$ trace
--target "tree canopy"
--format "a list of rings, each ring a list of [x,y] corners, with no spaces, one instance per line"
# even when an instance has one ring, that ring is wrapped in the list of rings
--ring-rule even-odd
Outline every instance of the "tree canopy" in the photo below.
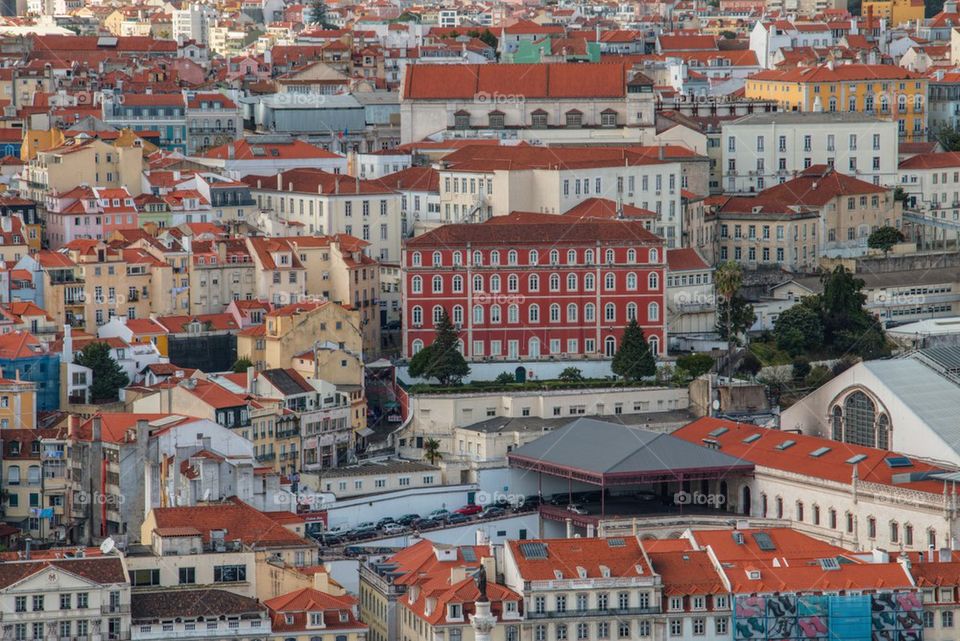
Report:
[[[808,304],[801,302],[780,314],[775,323],[774,331],[777,347],[794,356],[804,353],[821,345],[823,341],[823,326],[820,315],[815,305]]]
[[[92,369],[92,378],[90,391],[91,399],[94,403],[111,402],[119,399],[119,390],[129,384],[129,377],[111,355],[109,344],[102,342],[91,342],[75,355],[74,363]]]
[[[883,226],[873,231],[868,238],[868,247],[874,249],[880,249],[886,254],[892,247],[899,243],[904,241],[905,237],[899,229],[889,226]]]
[[[445,310],[435,327],[436,333],[433,343],[419,351],[411,360],[409,366],[409,372],[411,376],[421,378],[435,378],[443,385],[459,385],[463,377],[468,375],[470,371],[469,366],[458,348],[458,334]]]
[[[626,328],[619,347],[612,361],[611,368],[614,373],[628,380],[633,381],[656,374],[656,361],[646,341],[642,330],[635,319],[632,319]]]

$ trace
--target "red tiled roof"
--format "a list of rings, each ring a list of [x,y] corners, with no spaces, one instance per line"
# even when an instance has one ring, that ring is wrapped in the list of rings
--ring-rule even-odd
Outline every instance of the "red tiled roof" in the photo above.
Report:
[[[560,573],[563,579],[583,579],[579,571],[580,567],[586,571],[586,578],[600,578],[604,576],[601,565],[609,570],[609,576],[613,578],[627,578],[651,575],[651,570],[636,537],[624,537],[622,546],[611,546],[608,539],[589,538],[573,539],[551,539],[538,541],[545,545],[547,552],[547,559],[527,558],[520,547],[527,542],[508,539],[507,544],[516,563],[519,573],[524,581],[553,580],[558,578],[556,573]]]
[[[245,503],[234,497],[230,501],[214,505],[200,505],[188,507],[154,508],[153,512],[157,528],[182,527],[193,527],[201,531],[204,542],[209,542],[211,530],[226,530],[224,541],[240,541],[246,546],[257,548],[267,548],[281,546],[311,546],[309,542]]]
[[[262,160],[266,161],[272,159],[332,159],[343,158],[341,156],[305,142],[298,139],[293,139],[289,142],[279,143],[271,143],[255,142],[251,144],[247,139],[240,139],[230,143],[213,148],[200,155],[205,158],[227,160],[230,154],[229,150],[231,145],[233,146],[233,160]],[[263,154],[254,154],[254,148],[263,149]]]
[[[668,271],[673,272],[708,269],[709,265],[705,261],[694,248],[667,249],[667,259]]]
[[[924,76],[893,65],[844,64],[832,66],[824,65],[781,70],[766,70],[748,77],[747,81],[755,80],[805,83],[808,82],[845,82],[861,80],[891,80],[898,79],[925,80]]]
[[[593,218],[614,219],[621,215],[626,218],[656,219],[656,213],[652,211],[624,203],[620,205],[618,213],[618,205],[616,201],[597,197],[593,197],[585,200],[567,211],[562,215],[578,218]]]
[[[622,97],[626,94],[627,70],[624,64],[592,63],[550,63],[545,64],[451,65],[411,65],[407,67],[402,94],[405,99],[424,100],[453,99],[470,99],[482,94],[522,96],[527,99],[548,98],[579,98]]]
[[[917,170],[936,169],[960,167],[960,152],[944,152],[940,153],[922,153],[902,161],[899,165],[899,170],[912,169]]]

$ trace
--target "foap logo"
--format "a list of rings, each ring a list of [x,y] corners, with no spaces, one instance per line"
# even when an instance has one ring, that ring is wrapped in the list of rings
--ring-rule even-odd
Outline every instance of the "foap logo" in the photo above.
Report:
[[[525,495],[505,492],[489,492],[481,491],[476,493],[474,500],[477,505],[484,506],[522,506],[525,501]]]
[[[924,301],[924,297],[918,294],[889,292],[885,292],[881,291],[874,294],[872,298],[872,302],[877,305],[892,306],[910,306],[921,305]]]
[[[474,97],[475,104],[484,105],[498,105],[521,104],[525,102],[525,96],[521,94],[505,94],[497,92],[490,93],[488,92],[477,92]]]
[[[77,505],[105,505],[114,507],[118,507],[124,503],[126,499],[123,495],[104,494],[99,492],[92,492],[76,491],[74,494],[74,503]]]
[[[525,300],[524,296],[517,294],[507,294],[484,292],[476,292],[473,297],[473,301],[478,304],[497,304],[501,305],[522,304]]]
[[[674,504],[679,506],[690,505],[700,506],[719,507],[723,506],[726,502],[726,497],[721,494],[712,494],[708,493],[679,491],[674,494]]]
[[[715,306],[718,302],[718,298],[715,294],[707,292],[685,291],[681,291],[676,294],[674,299],[678,305],[685,306],[697,306],[706,307]]]

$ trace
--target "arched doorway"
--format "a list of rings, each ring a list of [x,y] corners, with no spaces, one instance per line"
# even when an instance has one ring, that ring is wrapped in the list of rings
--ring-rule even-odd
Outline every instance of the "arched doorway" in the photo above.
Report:
[[[516,368],[515,373],[515,379],[517,383],[526,383],[526,371],[525,367],[521,366]]]
[[[751,515],[751,499],[752,501],[750,486],[744,486],[742,490],[742,498],[741,502],[740,511],[743,515]]]

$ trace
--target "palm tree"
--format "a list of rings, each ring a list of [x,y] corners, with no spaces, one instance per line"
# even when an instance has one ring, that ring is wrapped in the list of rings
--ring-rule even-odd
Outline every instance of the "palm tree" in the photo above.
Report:
[[[725,302],[726,317],[724,320],[727,338],[727,369],[728,377],[732,376],[732,360],[734,341],[732,322],[732,300],[742,286],[743,276],[742,266],[733,261],[727,261],[718,266],[715,272],[714,279],[715,289]]]
[[[438,440],[431,438],[429,438],[424,441],[423,448],[423,453],[424,459],[428,461],[431,465],[435,465],[438,461],[442,460],[443,456],[440,450],[440,444]]]

